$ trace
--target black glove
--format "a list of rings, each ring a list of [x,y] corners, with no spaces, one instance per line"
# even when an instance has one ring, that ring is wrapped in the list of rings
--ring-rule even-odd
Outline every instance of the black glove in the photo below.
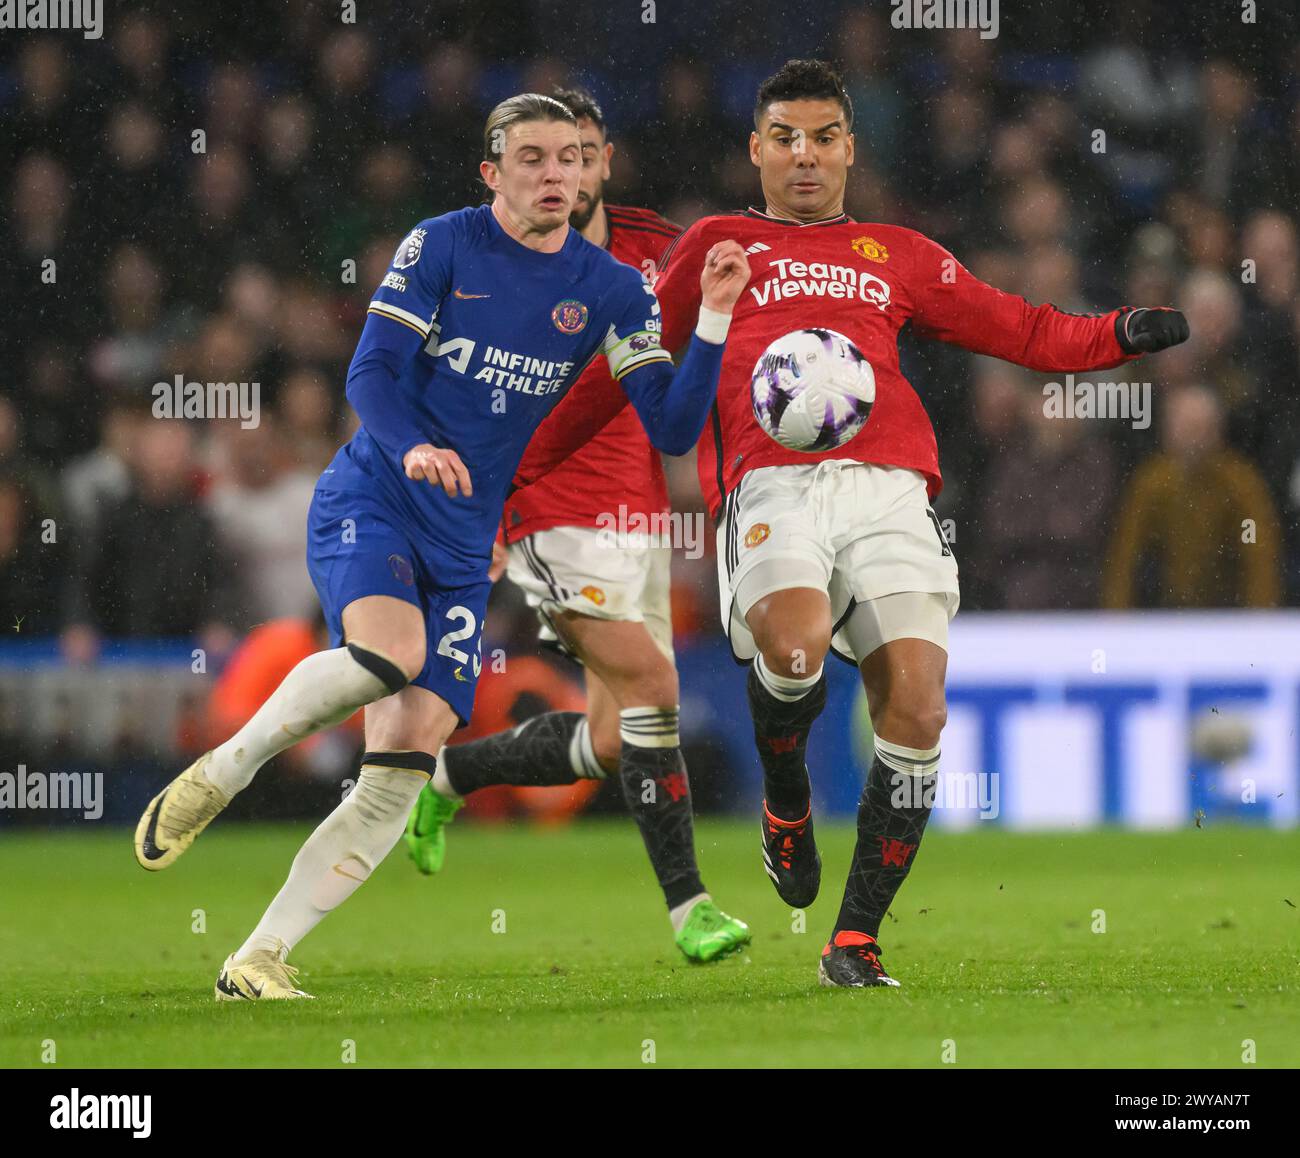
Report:
[[[1159,351],[1186,341],[1190,332],[1187,320],[1180,311],[1164,307],[1125,309],[1117,316],[1115,326],[1117,340],[1126,354],[1147,354]]]

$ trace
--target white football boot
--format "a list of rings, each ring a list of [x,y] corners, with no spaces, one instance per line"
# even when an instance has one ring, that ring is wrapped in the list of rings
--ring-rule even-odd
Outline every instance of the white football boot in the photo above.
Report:
[[[204,754],[157,795],[145,810],[135,830],[134,849],[137,861],[145,870],[156,871],[167,868],[184,853],[203,830],[229,803],[232,798],[207,780],[202,771],[213,753]]]

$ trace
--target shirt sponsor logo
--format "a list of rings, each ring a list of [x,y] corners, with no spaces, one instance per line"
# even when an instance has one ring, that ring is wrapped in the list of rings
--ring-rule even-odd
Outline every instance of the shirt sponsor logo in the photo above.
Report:
[[[394,272],[389,272],[385,277],[381,283],[381,288],[391,288],[399,292],[405,292],[407,287],[407,280],[405,276]]]
[[[746,533],[744,539],[744,544],[746,548],[752,548],[757,546],[764,542],[769,537],[770,531],[770,527],[764,523],[756,523]]]
[[[854,239],[851,244],[852,249],[860,256],[868,260],[879,263],[884,263],[888,261],[889,255],[886,247],[869,237],[864,236]]]
[[[405,269],[415,265],[419,261],[427,230],[416,228],[400,243],[394,256],[392,264],[395,269]]]
[[[768,262],[769,277],[759,285],[750,286],[749,290],[759,307],[799,296],[861,301],[875,306],[883,312],[891,302],[891,286],[877,276],[851,266],[817,262],[809,263],[783,258]]]
[[[567,299],[556,304],[552,311],[551,316],[553,323],[560,332],[571,335],[579,333],[585,328],[588,318],[588,309],[582,302],[572,299]]]
[[[473,379],[497,387],[529,395],[547,396],[563,388],[574,370],[574,363],[570,361],[561,362],[513,352],[486,344],[480,355],[480,368],[472,374]],[[445,358],[449,368],[462,375],[468,374],[478,344],[471,338],[443,338],[441,323],[434,323],[424,350],[430,357]]]

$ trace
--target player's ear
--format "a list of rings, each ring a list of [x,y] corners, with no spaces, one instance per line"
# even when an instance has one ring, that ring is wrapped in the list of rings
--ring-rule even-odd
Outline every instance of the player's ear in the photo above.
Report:
[[[852,166],[854,162],[855,152],[855,139],[853,133],[849,132],[846,137],[846,166]]]
[[[495,193],[498,191],[500,182],[498,164],[485,160],[480,163],[480,176],[489,189]]]
[[[603,165],[602,180],[605,181],[609,180],[611,175],[610,163],[614,150],[614,146],[612,142],[607,142],[604,146],[602,151],[603,155]]]
[[[760,154],[760,139],[757,131],[752,131],[749,140],[749,152],[752,164],[757,167],[761,167]]]

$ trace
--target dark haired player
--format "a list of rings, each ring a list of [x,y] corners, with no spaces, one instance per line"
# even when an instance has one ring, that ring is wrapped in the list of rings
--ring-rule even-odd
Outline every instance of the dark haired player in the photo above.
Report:
[[[716,403],[698,445],[699,477],[718,526],[718,560],[724,622],[737,660],[749,661],[748,694],[766,786],[762,825],[764,865],[782,899],[798,909],[813,903],[820,883],[805,755],[809,732],[827,700],[822,661],[829,650],[860,669],[875,734],[875,753],[858,809],[858,837],[841,907],[818,968],[822,984],[854,987],[896,985],[880,961],[879,926],[913,862],[930,813],[944,722],[948,624],[958,605],[957,565],[928,502],[941,487],[934,433],[920,399],[900,372],[896,339],[901,328],[1041,371],[1057,373],[1110,367],[1187,339],[1187,321],[1173,310],[1120,308],[1099,316],[1076,316],[999,291],[977,280],[941,246],[909,228],[853,221],[844,213],[844,192],[854,153],[851,104],[836,70],[820,61],[791,60],[759,87],[749,148],[764,193],[764,208],[701,219],[671,246],[655,288],[665,311],[664,347],[674,351],[686,340],[699,294],[694,285],[711,246],[721,237],[737,237],[750,256],[753,277],[736,305]],[[876,404],[864,429],[843,446],[814,455],[787,450],[766,435],[753,416],[749,380],[758,357],[773,340],[789,331],[822,326],[848,335],[875,368]],[[566,454],[625,403],[608,389],[603,402],[566,400],[538,432],[516,478],[523,483]]]
[[[731,306],[749,274],[746,259],[734,241],[719,247],[707,263],[698,335],[677,372],[659,342],[659,306],[642,276],[581,237],[567,222],[579,189],[581,145],[573,113],[552,98],[524,93],[499,104],[488,117],[479,172],[492,194],[491,203],[424,220],[403,240],[373,299],[348,375],[347,394],[363,425],[320,477],[309,515],[308,563],[336,646],[301,661],[236,736],[195,762],[153,799],[136,828],[135,855],[144,868],[169,867],[271,756],[366,707],[366,751],[355,788],[308,839],[294,861],[288,879],[246,941],[226,959],[215,986],[219,1001],[306,998],[285,958],[294,945],[361,886],[394,845],[446,739],[472,712],[494,537],[514,471],[533,431],[590,359],[601,352],[658,446],[682,454],[696,440],[713,395]]]
[[[510,575],[540,616],[544,641],[560,641],[585,667],[587,711],[545,713],[499,734],[440,750],[434,775],[418,799],[407,826],[405,841],[421,872],[438,873],[445,857],[445,828],[470,792],[492,785],[557,785],[618,773],[623,798],[636,819],[670,914],[676,944],[689,961],[710,962],[749,945],[749,927],[717,908],[702,882],[696,861],[689,782],[678,736],[678,682],[673,658],[670,595],[671,543],[638,542],[617,535],[616,526],[643,527],[670,511],[662,464],[635,411],[629,407],[553,473],[507,498],[504,521]],[[649,274],[680,229],[649,210],[605,204],[603,195],[613,149],[601,109],[588,92],[562,89],[552,94],[574,112],[582,142],[582,175],[569,226],[619,260]],[[598,356],[572,389],[584,394],[592,379],[611,385],[609,362]]]

